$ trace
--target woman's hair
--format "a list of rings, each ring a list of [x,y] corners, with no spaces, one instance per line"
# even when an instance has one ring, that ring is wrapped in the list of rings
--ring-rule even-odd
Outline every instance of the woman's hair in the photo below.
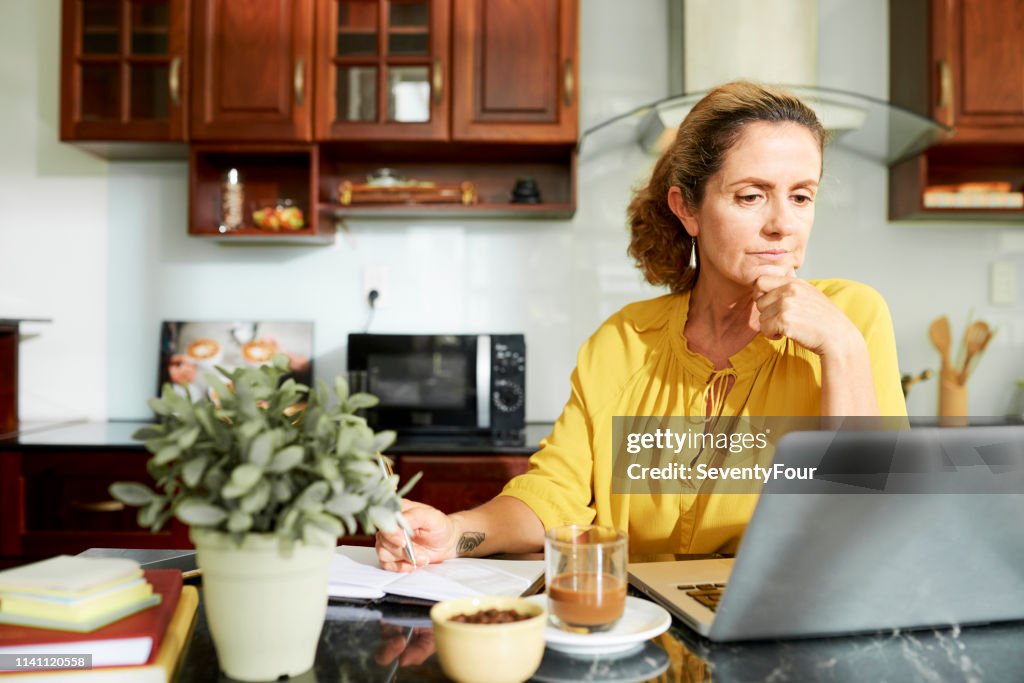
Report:
[[[688,291],[695,284],[700,267],[689,268],[691,251],[695,243],[667,204],[670,187],[679,187],[686,204],[694,209],[701,205],[708,179],[722,167],[727,152],[736,143],[746,124],[759,121],[778,123],[792,122],[803,125],[814,135],[822,152],[828,135],[813,111],[799,99],[786,91],[745,81],[734,81],[715,88],[697,103],[681,124],[672,144],[658,159],[648,183],[635,191],[628,210],[631,239],[628,251],[651,284],[666,285],[674,292]]]

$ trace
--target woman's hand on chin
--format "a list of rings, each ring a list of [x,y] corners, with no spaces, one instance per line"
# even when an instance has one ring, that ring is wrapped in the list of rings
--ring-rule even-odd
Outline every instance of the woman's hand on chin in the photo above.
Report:
[[[843,312],[830,301],[824,293],[806,281],[796,277],[792,269],[786,274],[784,268],[777,267],[777,273],[759,275],[753,284],[753,298],[760,314],[760,333],[770,339],[788,337],[819,356],[844,353],[865,344],[862,335]]]

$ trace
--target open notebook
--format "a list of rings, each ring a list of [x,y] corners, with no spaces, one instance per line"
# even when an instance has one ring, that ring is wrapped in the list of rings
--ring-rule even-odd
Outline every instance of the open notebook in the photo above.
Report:
[[[517,596],[526,594],[541,583],[544,573],[544,562],[539,560],[518,561],[470,558],[459,558],[432,565],[410,573],[397,573],[381,569],[374,548],[353,546],[340,546],[331,565],[328,593],[330,597],[346,599],[379,599],[388,594],[430,601],[437,601],[479,595],[500,595]]]

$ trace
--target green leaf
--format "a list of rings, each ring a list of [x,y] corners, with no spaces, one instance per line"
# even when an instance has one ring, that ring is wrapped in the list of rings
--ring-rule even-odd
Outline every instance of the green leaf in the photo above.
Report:
[[[178,439],[178,446],[183,450],[188,450],[194,445],[200,433],[200,427],[192,427],[185,431]]]
[[[181,454],[181,449],[176,445],[169,445],[161,449],[156,454],[153,460],[156,465],[164,465],[178,459]]]
[[[255,437],[249,450],[249,461],[255,465],[261,468],[265,467],[269,461],[272,453],[274,436],[273,432],[264,432]]]
[[[150,503],[139,509],[137,517],[137,521],[140,527],[146,528],[150,528],[154,527],[158,517],[165,503],[165,498],[157,497]]]
[[[117,500],[127,505],[136,507],[150,504],[158,497],[149,487],[137,482],[117,482],[110,485],[109,490],[110,494]]]
[[[329,492],[329,487],[327,483],[322,481],[316,481],[304,489],[297,498],[295,504],[298,509],[309,512],[319,510],[322,506]]]
[[[292,489],[288,479],[279,479],[273,482],[272,487],[275,500],[282,502],[290,500],[292,495]]]
[[[373,407],[379,404],[379,398],[371,394],[363,393],[357,393],[348,397],[344,404],[344,408],[346,412],[354,412],[358,410]]]
[[[342,427],[340,428],[336,442],[336,452],[339,456],[343,457],[351,452],[353,447],[354,441],[356,436],[354,430]]]
[[[287,355],[283,353],[278,353],[273,355],[272,360],[272,364],[275,369],[287,372],[289,369],[289,359]]]
[[[262,478],[263,474],[262,469],[250,463],[244,463],[237,466],[233,469],[229,480],[222,490],[221,495],[226,499],[238,498],[250,491],[255,484]]]
[[[343,376],[340,375],[335,377],[334,383],[335,385],[335,390],[339,403],[344,404],[349,395],[349,385],[347,381]]]
[[[327,511],[340,517],[344,515],[353,515],[363,512],[367,504],[367,498],[361,495],[347,492],[332,497],[326,504],[325,508]]]
[[[144,441],[149,439],[163,437],[166,433],[166,429],[161,425],[151,425],[138,429],[133,433],[131,439]],[[159,399],[151,399],[155,401]]]
[[[419,471],[410,478],[396,493],[396,497],[400,499],[406,496],[406,495],[423,476],[423,471]]]
[[[306,536],[305,527],[312,525],[323,532],[325,532],[335,539],[344,534],[344,529],[341,523],[332,516],[321,512],[314,512],[305,515],[304,536]],[[312,538],[307,537],[307,541],[314,541],[319,540],[316,536]]]
[[[228,517],[228,513],[223,509],[200,499],[185,499],[178,504],[175,510],[175,516],[184,523],[191,526],[214,527],[220,524]]]
[[[380,453],[384,451],[394,443],[397,437],[397,432],[390,430],[386,430],[377,432],[373,439],[373,443],[371,450],[376,453]]]
[[[276,473],[286,472],[290,470],[301,462],[304,456],[304,448],[299,445],[291,445],[275,453],[267,469],[268,471]]]
[[[397,513],[386,507],[377,505],[370,508],[367,512],[367,516],[370,522],[377,528],[387,532],[391,532],[398,528],[397,518]]]
[[[197,487],[210,460],[209,456],[200,456],[192,459],[185,463],[182,469],[182,478],[187,487],[195,489]]]
[[[252,528],[253,520],[251,515],[240,510],[233,510],[228,517],[227,526],[228,531],[236,533],[245,532]]]
[[[148,399],[147,403],[151,410],[161,416],[169,416],[173,414],[173,410],[162,400],[156,397]]]
[[[271,495],[272,487],[270,483],[264,479],[259,482],[253,489],[240,500],[239,507],[242,511],[249,513],[257,513],[265,508]]]
[[[292,508],[286,513],[280,519],[277,531],[279,532],[287,532],[293,529],[299,517],[299,510]]]

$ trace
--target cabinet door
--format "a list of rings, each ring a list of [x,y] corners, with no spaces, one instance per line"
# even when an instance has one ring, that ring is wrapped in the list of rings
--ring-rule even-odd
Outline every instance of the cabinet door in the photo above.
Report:
[[[500,493],[505,484],[514,477],[527,471],[529,455],[462,455],[454,456],[432,455],[400,455],[398,459],[398,473],[403,483],[420,471],[424,475],[409,494],[411,499],[433,506],[446,513],[451,513],[472,508],[489,500]]]
[[[192,43],[194,85],[190,136],[196,140],[307,141],[312,137],[312,95],[311,91],[313,0],[195,0]]]
[[[933,56],[935,67],[933,110],[935,118],[958,129],[958,139],[962,139],[961,132],[995,141],[1005,140],[1006,128],[1019,128],[1015,141],[1024,141],[1024,67],[1024,3],[1018,0],[933,0]]]
[[[317,139],[407,140],[412,139],[441,140],[448,137],[448,77],[450,0],[317,0]]]
[[[454,0],[452,139],[474,141],[575,142],[578,128],[577,0]]]
[[[186,26],[188,6],[186,0],[62,0],[61,140],[83,140],[184,141],[187,82]]]

